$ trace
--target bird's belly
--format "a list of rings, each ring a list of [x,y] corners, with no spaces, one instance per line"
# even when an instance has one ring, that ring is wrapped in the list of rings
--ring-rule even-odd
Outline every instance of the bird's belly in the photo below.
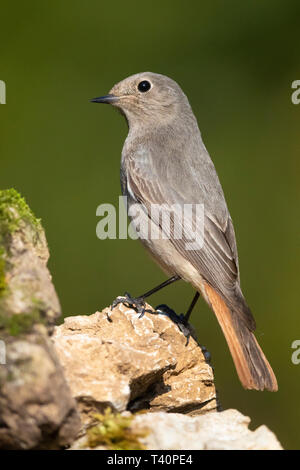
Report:
[[[172,276],[177,275],[187,282],[191,283],[195,289],[200,290],[206,301],[206,292],[204,288],[204,281],[201,274],[197,270],[188,260],[181,255],[169,239],[163,238],[161,229],[154,223],[149,218],[145,213],[139,215],[138,221],[135,219],[131,219],[132,226],[138,234],[140,240],[149,252],[152,257],[165,273]]]

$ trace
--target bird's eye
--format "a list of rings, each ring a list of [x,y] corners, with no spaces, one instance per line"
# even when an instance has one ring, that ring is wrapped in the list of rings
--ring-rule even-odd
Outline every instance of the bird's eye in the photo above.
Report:
[[[142,81],[138,84],[138,90],[143,93],[148,91],[149,89],[150,91],[151,86],[150,82],[146,80]]]

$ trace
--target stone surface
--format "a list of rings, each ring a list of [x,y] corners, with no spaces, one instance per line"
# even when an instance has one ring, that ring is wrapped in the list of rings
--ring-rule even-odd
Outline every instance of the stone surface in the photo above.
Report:
[[[153,414],[142,414],[135,417],[133,426],[148,427],[151,431],[148,436],[140,439],[148,449],[165,449],[184,450],[188,449],[211,450],[278,450],[283,449],[274,434],[265,426],[261,426],[254,431],[247,429],[251,418],[244,416],[236,410],[231,409],[226,411],[209,413],[202,416],[191,417],[180,414],[157,413]]]
[[[134,416],[131,422],[129,432],[142,436],[137,439],[142,447],[151,450],[282,450],[281,445],[274,434],[265,426],[260,426],[256,430],[252,431],[248,428],[250,421],[249,417],[244,416],[236,410],[231,409],[221,412],[213,412],[191,417],[183,414],[160,412],[138,414]],[[82,436],[72,445],[72,449],[77,449],[88,448],[88,436]],[[111,447],[108,446],[99,445],[93,448],[104,450]],[[130,418],[130,413],[126,412],[123,414]]]
[[[216,393],[212,368],[208,361],[208,353],[191,337],[187,346],[187,340],[176,324],[163,314],[146,313],[141,319],[135,311],[121,304],[112,311],[106,309],[89,316],[68,317],[62,325],[56,327],[52,338],[73,395],[76,399],[84,422],[88,424],[92,412],[102,410],[109,406],[116,411],[148,409],[155,411],[159,410],[195,414],[215,410],[217,406]]]
[[[121,304],[112,311],[108,308],[89,316],[68,317],[62,326],[54,327],[55,321],[60,314],[60,306],[47,266],[49,254],[45,235],[39,220],[35,218],[23,199],[14,190],[0,191],[0,401],[0,449],[56,449],[68,446],[77,439],[72,448],[87,447],[86,442],[92,447],[121,449],[281,449],[280,443],[264,425],[252,432],[247,428],[250,420],[234,410],[219,412],[213,375],[208,352],[198,344],[193,335],[188,342],[178,325],[164,314],[147,313],[140,319],[135,311]],[[147,410],[142,414],[133,414],[141,410]]]
[[[47,266],[49,254],[45,235],[40,221],[36,219],[25,202],[15,190],[0,191],[0,337],[2,348],[0,371],[0,449],[59,448],[65,446],[73,441],[80,427],[80,420],[75,401],[72,397],[48,334],[52,332],[54,323],[60,313],[60,305]]]
[[[0,365],[0,449],[6,449],[59,448],[70,444],[75,437],[80,427],[80,421],[76,406],[75,400],[71,398],[69,389],[66,383],[61,367],[53,350],[53,346],[47,336],[40,331],[29,334],[25,337],[8,341],[6,348],[6,365]]]
[[[0,191],[0,334],[3,329],[15,332],[16,328],[21,329],[23,325],[27,327],[32,317],[32,324],[37,319],[42,320],[49,330],[61,314],[60,304],[51,280],[51,276],[47,267],[49,252],[44,231],[39,219],[36,219],[23,199],[15,190]],[[13,317],[12,321],[8,321]]]

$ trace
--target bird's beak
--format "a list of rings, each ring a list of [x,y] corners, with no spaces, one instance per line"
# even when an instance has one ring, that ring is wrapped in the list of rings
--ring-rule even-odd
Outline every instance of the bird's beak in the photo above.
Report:
[[[119,99],[120,98],[112,94],[109,94],[107,95],[95,98],[90,100],[92,102],[99,103],[112,104],[118,101]]]

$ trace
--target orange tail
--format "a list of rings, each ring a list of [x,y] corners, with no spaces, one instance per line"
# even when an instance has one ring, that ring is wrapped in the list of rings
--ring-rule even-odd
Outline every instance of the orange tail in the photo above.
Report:
[[[224,334],[229,348],[240,380],[244,388],[248,389],[276,391],[278,390],[277,380],[273,371],[258,343],[254,335],[247,327],[237,316],[234,312],[231,312],[219,294],[210,286],[206,283],[205,289],[211,305]]]

